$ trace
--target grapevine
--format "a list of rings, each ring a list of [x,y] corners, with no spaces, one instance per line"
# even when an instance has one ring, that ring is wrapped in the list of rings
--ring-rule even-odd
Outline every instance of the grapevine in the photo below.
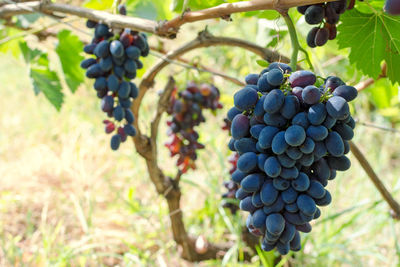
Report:
[[[169,149],[171,157],[178,155],[177,163],[176,163],[181,172],[185,173],[190,169],[196,169],[195,162],[197,158],[196,149],[204,149],[204,145],[198,142],[199,136],[198,132],[193,128],[199,125],[203,122],[205,122],[205,118],[203,114],[203,109],[209,109],[213,111],[222,108],[222,104],[219,102],[220,94],[219,90],[215,86],[204,84],[198,85],[193,82],[189,82],[185,90],[178,92],[176,86],[172,93],[170,101],[170,105],[167,111],[169,115],[172,115],[172,119],[167,122],[168,127],[169,125],[168,135],[172,138],[164,145]]]
[[[321,216],[321,210],[316,206],[325,206],[331,203],[331,195],[325,188],[330,180],[336,178],[336,171],[344,171],[350,168],[350,160],[345,156],[350,150],[349,141],[353,138],[355,123],[350,113],[348,103],[356,98],[358,92],[354,87],[346,85],[340,78],[331,76],[320,82],[314,73],[304,70],[292,72],[290,66],[282,63],[273,63],[259,74],[249,74],[246,79],[247,85],[234,95],[234,107],[229,110],[228,119],[232,122],[231,127],[232,138],[228,147],[240,155],[237,164],[237,169],[232,175],[232,180],[241,186],[236,193],[236,198],[240,200],[240,209],[250,212],[246,224],[250,232],[258,236],[262,236],[262,249],[268,251],[276,247],[280,254],[285,255],[291,250],[298,252],[301,248],[299,231],[309,233],[312,227],[308,222]]]
[[[130,80],[135,78],[137,69],[141,69],[143,65],[139,58],[141,56],[146,57],[149,52],[149,48],[146,35],[129,29],[122,30],[124,31],[110,29],[106,24],[98,23],[88,20],[85,26],[95,29],[94,36],[91,43],[84,47],[84,52],[91,55],[95,55],[95,58],[88,58],[82,61],[81,67],[87,69],[86,76],[95,80],[94,87],[97,93],[97,97],[101,99],[101,109],[110,118],[103,121],[105,125],[105,132],[108,134],[115,132],[111,139],[111,148],[116,151],[119,147],[121,142],[125,142],[128,136],[136,136],[136,129],[132,124],[135,118],[130,109],[132,102],[138,95],[138,87]],[[125,13],[124,6],[119,7],[120,12]]]

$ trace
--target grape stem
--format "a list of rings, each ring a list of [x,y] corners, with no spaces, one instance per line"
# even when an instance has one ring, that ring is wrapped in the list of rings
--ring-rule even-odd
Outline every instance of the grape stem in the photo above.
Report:
[[[281,12],[281,14],[285,21],[287,25],[291,41],[292,47],[292,53],[291,58],[290,65],[294,72],[295,71],[296,71],[297,66],[298,54],[300,47],[297,35],[296,29],[291,18],[290,17],[287,11],[283,11],[285,12]]]

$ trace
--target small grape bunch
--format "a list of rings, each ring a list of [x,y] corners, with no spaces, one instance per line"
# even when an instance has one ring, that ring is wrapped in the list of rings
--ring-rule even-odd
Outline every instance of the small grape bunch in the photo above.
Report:
[[[239,208],[250,213],[246,222],[247,227],[252,234],[262,237],[261,248],[266,251],[276,248],[280,254],[285,255],[291,250],[298,251],[302,248],[299,231],[309,233],[312,228],[309,222],[322,216],[319,206],[326,206],[332,201],[331,195],[326,188],[328,181],[336,178],[336,172],[348,170],[351,164],[346,155],[350,150],[349,142],[354,135],[355,122],[351,115],[348,103],[356,98],[358,93],[354,87],[346,85],[340,78],[333,76],[319,80],[314,73],[304,70],[293,72],[288,65],[276,62],[271,64],[259,74],[251,74],[246,77],[246,86],[234,95],[234,106],[228,112],[228,118],[231,122],[231,131],[232,137],[228,145],[231,150],[238,153],[237,169],[232,175],[232,180],[239,186],[235,197],[240,201]]]
[[[102,122],[105,124],[105,132],[108,134],[115,132],[111,139],[111,148],[116,151],[119,147],[121,142],[125,142],[128,136],[136,136],[136,130],[133,124],[134,120],[134,116],[130,109],[133,101],[138,95],[139,92],[137,86],[130,80],[135,78],[137,70],[143,67],[140,56],[146,57],[149,53],[149,48],[146,35],[129,29],[119,30],[112,30],[105,24],[88,20],[86,24],[88,28],[95,29],[93,41],[84,47],[84,52],[95,56],[81,61],[81,67],[85,69],[87,78],[95,79],[94,88],[97,93],[97,97],[101,99],[101,110],[106,113],[109,119]]]
[[[337,30],[336,26],[340,19],[340,15],[346,11],[347,5],[347,0],[340,0],[337,1],[319,4],[302,6],[297,7],[298,12],[299,12],[305,16],[305,20],[308,24],[313,25],[318,25],[310,30],[307,36],[307,43],[309,47],[314,48],[318,46],[322,46],[326,44],[328,40],[334,40],[337,34]]]
[[[174,89],[171,96],[170,103],[167,113],[173,116],[171,120],[167,121],[167,125],[169,126],[168,134],[172,138],[165,145],[170,151],[171,157],[178,155],[177,165],[182,173],[186,173],[190,169],[196,169],[195,161],[197,157],[196,149],[204,149],[204,145],[198,142],[199,134],[194,128],[204,121],[205,123],[205,118],[203,115],[203,109],[209,109],[213,111],[222,108],[222,104],[219,102],[220,94],[219,90],[215,86],[204,84],[198,85],[193,82],[189,82],[185,90],[178,92],[177,88]]]

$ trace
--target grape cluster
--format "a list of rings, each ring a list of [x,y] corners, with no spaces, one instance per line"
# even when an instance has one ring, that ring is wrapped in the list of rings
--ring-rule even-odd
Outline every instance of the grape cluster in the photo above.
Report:
[[[203,109],[210,109],[214,111],[222,108],[222,104],[219,102],[220,94],[219,90],[215,86],[204,84],[198,85],[193,82],[189,82],[186,89],[178,93],[177,87],[171,94],[170,105],[167,111],[169,115],[172,115],[172,119],[166,123],[169,127],[168,135],[172,138],[165,145],[170,151],[171,157],[178,155],[177,165],[181,172],[184,173],[188,171],[188,169],[196,169],[195,161],[197,158],[196,149],[204,149],[204,145],[198,142],[199,134],[193,128],[206,120],[203,114]]]
[[[310,30],[307,36],[307,43],[309,47],[314,48],[318,46],[322,46],[327,43],[328,40],[333,40],[336,38],[337,32],[336,24],[340,21],[340,15],[346,11],[347,5],[347,0],[340,0],[337,1],[319,4],[302,6],[297,7],[298,11],[305,16],[305,20],[308,24],[313,25],[318,25]]]
[[[222,199],[224,200],[231,199],[235,199],[236,192],[239,188],[238,184],[231,180],[227,181],[224,181],[223,184],[224,186],[228,191],[222,195]],[[239,156],[238,152],[234,152],[229,156],[228,160],[231,165],[229,172],[231,176],[237,169],[237,163]],[[239,208],[237,204],[232,202],[233,201],[224,201],[222,205],[223,207],[229,209],[233,215],[234,214],[235,214]]]
[[[80,66],[86,70],[86,76],[95,80],[94,85],[97,95],[101,100],[101,108],[107,115],[110,119],[103,121],[105,125],[105,132],[108,134],[115,132],[111,139],[111,148],[116,151],[122,142],[126,140],[128,136],[136,136],[136,130],[132,124],[134,121],[134,116],[130,109],[133,100],[137,97],[139,92],[137,86],[130,80],[135,78],[137,69],[141,69],[143,65],[139,58],[141,56],[146,57],[149,53],[149,48],[146,35],[129,29],[112,31],[107,25],[88,20],[85,26],[95,29],[93,41],[84,47],[84,52],[96,56],[83,60]]]
[[[262,236],[262,249],[269,251],[275,248],[282,254],[287,254],[289,250],[298,251],[301,247],[299,232],[311,232],[310,221],[321,216],[321,210],[316,206],[327,206],[331,201],[331,195],[325,188],[330,180],[336,178],[336,171],[344,171],[350,168],[350,160],[345,156],[349,151],[349,140],[353,139],[355,122],[350,114],[348,102],[356,99],[357,91],[354,87],[346,85],[340,78],[332,76],[320,81],[313,72],[303,70],[292,72],[290,66],[282,63],[272,63],[259,74],[251,74],[246,77],[246,86],[234,95],[234,106],[228,112],[228,117],[231,122],[231,130],[232,138],[229,143],[229,148],[239,154],[237,169],[232,175],[232,180],[241,186],[236,193],[236,198],[240,200],[240,209],[250,212],[246,224],[250,232],[258,236]]]

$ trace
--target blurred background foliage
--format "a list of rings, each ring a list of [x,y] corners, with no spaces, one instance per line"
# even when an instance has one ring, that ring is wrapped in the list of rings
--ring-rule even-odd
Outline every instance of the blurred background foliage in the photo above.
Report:
[[[158,93],[172,74],[181,90],[188,81],[213,83],[221,90],[224,109],[213,116],[208,113],[208,121],[199,127],[200,140],[207,148],[199,152],[198,169],[185,174],[182,179],[183,194],[182,207],[189,232],[216,242],[231,242],[232,248],[222,259],[194,264],[182,260],[171,236],[167,207],[162,198],[157,195],[148,177],[144,161],[135,153],[133,144],[127,142],[116,154],[109,149],[109,137],[104,134],[102,122],[104,118],[89,80],[85,79],[79,65],[83,43],[91,41],[90,31],[84,28],[85,20],[72,17],[64,19],[69,25],[57,22],[38,14],[15,16],[16,27],[0,26],[0,82],[1,86],[0,141],[0,266],[261,266],[272,266],[277,254],[258,251],[249,263],[240,262],[240,254],[246,247],[240,236],[245,214],[232,215],[221,207],[222,182],[229,179],[228,165],[227,133],[221,130],[225,113],[233,104],[232,96],[240,87],[221,78],[172,64],[157,77],[155,86],[146,96],[141,109],[141,127],[148,132]],[[323,208],[321,218],[314,223],[312,233],[303,235],[303,251],[282,258],[278,265],[282,266],[288,262],[296,266],[400,266],[399,223],[391,218],[388,208],[356,160],[352,157],[351,171],[339,174],[337,179],[328,186],[334,200],[330,206]],[[168,40],[149,35],[150,45],[169,51],[196,37],[198,32],[207,28],[212,35],[234,37],[253,42],[290,57],[291,50],[287,27],[276,11],[258,11],[232,15],[232,21],[212,20],[183,25],[176,40]],[[396,198],[400,200],[400,134],[376,129],[359,124],[356,130],[355,140],[380,176]],[[399,129],[399,87],[395,79],[382,78],[363,91],[351,107],[355,118],[361,122]],[[250,72],[259,72],[258,57],[239,48],[225,47],[211,47],[194,51],[184,56],[189,62],[199,64],[241,79]],[[353,85],[372,76],[349,61],[350,47],[339,49],[338,41],[330,41],[326,46],[308,50],[317,73],[322,76],[336,75]],[[214,1],[127,0],[128,15],[160,20],[172,18],[187,8],[200,9],[231,1]],[[170,176],[175,174],[175,159],[171,159],[163,144],[168,140],[164,116],[158,140],[160,164]],[[89,0],[85,2],[73,1],[68,3],[111,12],[115,7],[112,0]],[[301,44],[306,49],[305,37],[310,27],[294,9],[289,12],[295,22]],[[153,65],[161,56],[154,53],[144,59],[145,69]],[[54,34],[41,41],[32,32],[44,29]],[[367,1],[373,7],[382,7],[383,0]],[[357,8],[365,13],[370,10],[360,3]],[[141,70],[136,81],[143,75],[145,70]],[[400,34],[400,28],[392,30]],[[301,57],[302,66],[307,67]],[[21,29],[30,27],[28,32]]]

